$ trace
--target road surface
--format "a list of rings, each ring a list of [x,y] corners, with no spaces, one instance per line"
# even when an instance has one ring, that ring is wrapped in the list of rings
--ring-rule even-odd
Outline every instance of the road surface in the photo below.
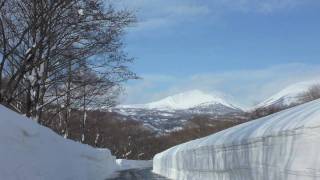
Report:
[[[169,179],[160,176],[153,173],[152,174],[152,169],[132,169],[130,170],[122,171],[118,172],[118,177],[110,179],[107,180],[167,180]]]

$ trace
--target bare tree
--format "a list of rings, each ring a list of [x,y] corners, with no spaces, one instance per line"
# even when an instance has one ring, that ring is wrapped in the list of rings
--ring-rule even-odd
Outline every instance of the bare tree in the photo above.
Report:
[[[102,0],[9,0],[0,0],[0,103],[13,106],[26,115],[34,117],[39,122],[44,111],[55,106],[58,112],[64,111],[64,120],[68,121],[72,108],[79,107],[77,99],[79,99],[78,92],[84,90],[85,97],[82,105],[87,106],[98,96],[103,96],[105,101],[108,106],[112,105],[114,100],[113,94],[117,94],[121,83],[137,76],[128,69],[127,64],[133,61],[122,50],[123,45],[121,38],[125,28],[132,24],[135,20],[131,12],[124,10],[117,10],[111,5],[106,3]],[[94,79],[82,79],[80,82],[75,74],[81,70],[85,73],[89,72]],[[67,134],[68,128],[66,125],[65,133]],[[86,70],[82,70],[84,65]]]

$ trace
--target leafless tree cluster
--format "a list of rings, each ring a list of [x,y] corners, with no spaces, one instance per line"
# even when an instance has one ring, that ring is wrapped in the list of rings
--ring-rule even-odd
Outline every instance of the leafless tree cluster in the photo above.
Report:
[[[278,104],[268,106],[266,107],[262,107],[255,109],[250,112],[247,113],[248,118],[251,120],[252,120],[267,116],[278,112],[295,106],[308,102],[315,100],[320,98],[320,85],[318,84],[311,86],[307,91],[301,94],[297,97],[297,102],[287,105],[276,105]]]
[[[111,5],[102,0],[0,0],[0,103],[10,106],[30,117],[34,117],[40,124],[43,113],[47,111],[54,112],[59,116],[60,121],[65,121],[64,133],[68,136],[68,121],[72,108],[83,109],[82,128],[84,128],[86,119],[86,108],[91,107],[112,106],[115,102],[115,98],[119,92],[121,83],[131,78],[135,78],[135,74],[130,71],[126,65],[132,61],[122,50],[123,44],[121,40],[125,28],[132,24],[135,20],[134,16],[126,10],[117,10]]]
[[[218,132],[229,128],[240,124],[246,122],[246,120],[242,119],[233,118],[217,119],[211,119],[210,117],[204,116],[196,116],[189,120],[182,130],[172,132],[167,136],[168,138],[167,142],[170,142],[172,147],[172,144],[179,144],[192,140],[199,138],[205,137],[207,136]]]
[[[174,146],[188,141],[207,136],[220,131],[247,121],[248,120],[242,118],[218,119],[212,119],[206,116],[196,116],[189,121],[179,130],[166,134],[160,135],[146,128],[143,124],[144,123],[128,118],[124,121],[124,116],[114,112],[110,112],[95,110],[88,110],[87,113],[88,119],[86,124],[85,135],[86,135],[83,143],[88,144],[94,147],[107,148],[111,150],[112,154],[119,158],[128,159],[145,160],[152,159],[154,155]],[[69,132],[69,138],[78,141],[82,141],[82,135],[83,133],[81,125],[82,111],[80,110],[74,109],[69,120],[70,127]],[[46,121],[45,124],[56,132],[61,134],[64,125],[60,126],[56,121]],[[43,115],[51,117],[53,112],[49,112]]]
[[[270,115],[281,111],[289,108],[295,105],[289,106],[273,105],[269,105],[271,106],[264,107],[260,107],[253,110],[247,113],[247,115],[248,119],[253,120]]]
[[[113,112],[94,110],[87,110],[87,119],[85,131],[84,133],[83,132],[81,121],[78,120],[82,118],[82,111],[74,108],[69,119],[69,138],[93,146],[93,147],[106,148],[110,149],[113,155],[117,156],[117,158],[130,159],[151,159],[155,154],[155,152],[160,152],[156,145],[157,138],[154,133],[145,128],[141,122],[128,119],[124,120],[122,116]],[[62,122],[62,126],[57,123],[57,121],[46,121],[46,126],[52,129],[56,132],[62,135],[63,128],[65,122]],[[53,116],[51,112],[43,114],[45,118]],[[86,134],[84,139],[81,138],[83,134]]]
[[[316,84],[318,85],[315,85],[309,88],[308,91],[301,95],[301,101],[303,102],[307,102],[315,100],[320,98],[320,84]]]

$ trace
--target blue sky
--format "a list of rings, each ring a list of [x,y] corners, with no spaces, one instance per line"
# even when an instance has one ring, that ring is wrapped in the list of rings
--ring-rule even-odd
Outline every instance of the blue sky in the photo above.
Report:
[[[122,99],[122,103],[143,103],[159,99],[165,96],[188,90],[199,89],[208,92],[218,91],[233,97],[235,101],[248,106],[260,101],[286,86],[292,83],[316,78],[320,72],[320,1],[315,0],[192,0],[121,0],[121,6],[136,11],[138,18],[138,23],[133,27],[129,29],[125,40],[127,53],[136,58],[135,63],[130,67],[144,79],[137,81],[131,81],[126,86],[126,94]]]

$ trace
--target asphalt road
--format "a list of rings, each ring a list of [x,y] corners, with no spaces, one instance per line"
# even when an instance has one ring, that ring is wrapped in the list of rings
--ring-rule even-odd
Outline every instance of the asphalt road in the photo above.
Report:
[[[162,177],[153,173],[152,174],[152,169],[133,169],[131,170],[121,171],[117,173],[119,174],[118,177],[110,179],[107,180],[169,180],[169,179]]]

